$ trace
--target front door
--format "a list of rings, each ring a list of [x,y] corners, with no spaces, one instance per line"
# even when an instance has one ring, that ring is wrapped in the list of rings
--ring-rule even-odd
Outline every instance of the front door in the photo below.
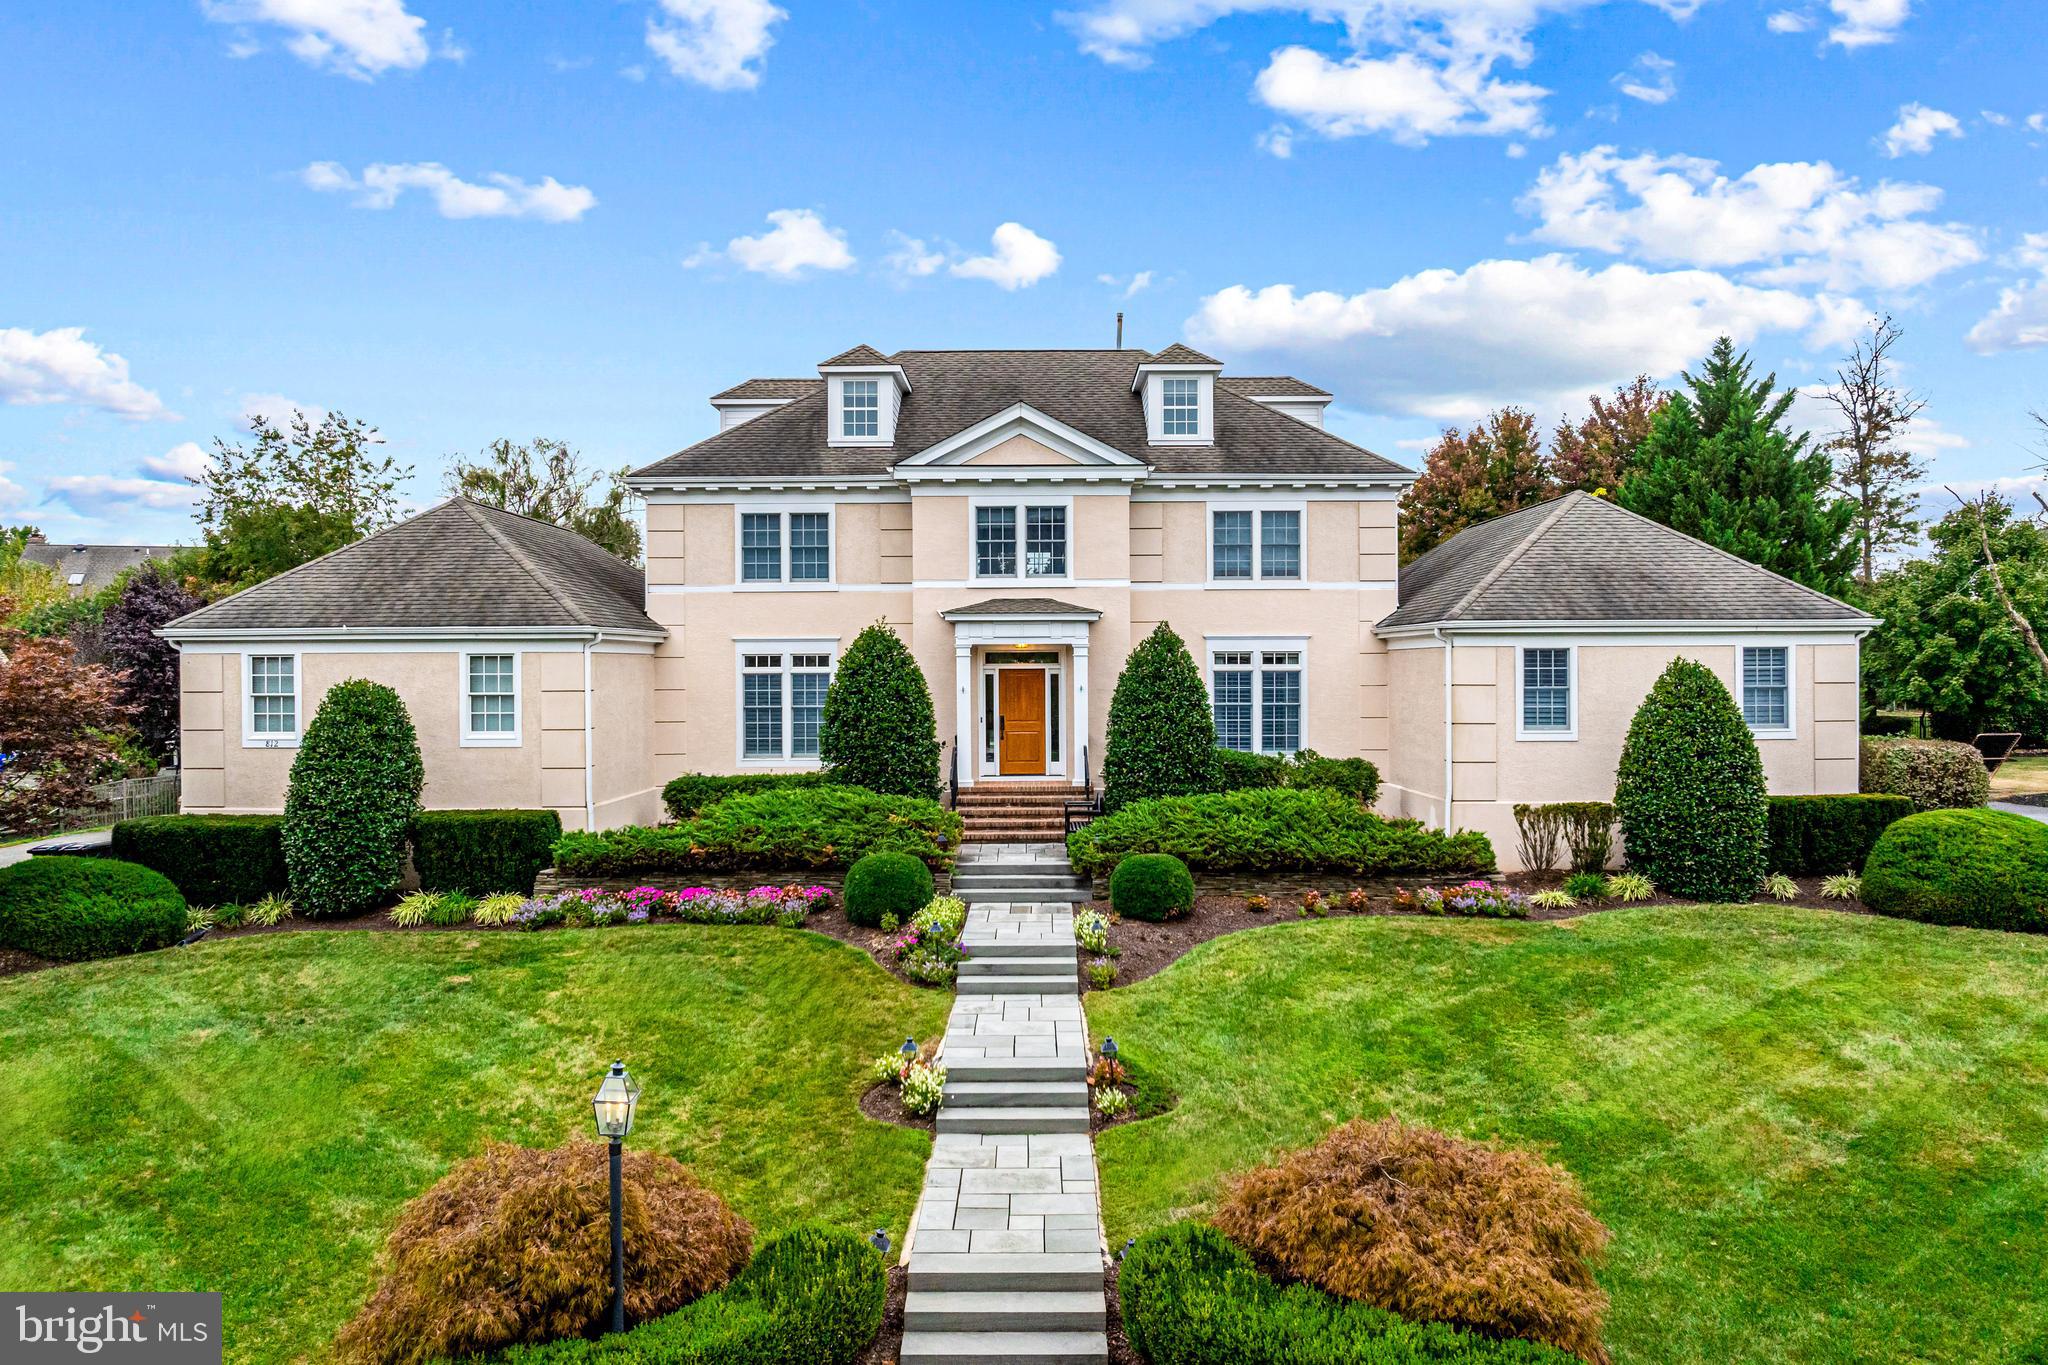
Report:
[[[999,671],[998,699],[999,773],[1003,775],[1043,775],[1046,771],[1046,736],[1045,713],[1046,672],[1043,668],[1005,668]]]

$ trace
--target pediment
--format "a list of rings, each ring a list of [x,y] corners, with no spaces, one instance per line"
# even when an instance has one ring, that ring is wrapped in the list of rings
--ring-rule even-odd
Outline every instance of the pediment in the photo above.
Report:
[[[898,467],[973,465],[985,467],[1026,468],[1105,466],[1143,467],[1145,462],[1100,441],[1024,403],[1018,403],[904,458]]]

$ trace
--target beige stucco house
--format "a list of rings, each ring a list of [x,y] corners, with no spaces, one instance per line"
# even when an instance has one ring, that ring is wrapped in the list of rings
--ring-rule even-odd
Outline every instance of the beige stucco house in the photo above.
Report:
[[[963,789],[1082,784],[1099,771],[1109,693],[1132,644],[1164,620],[1188,642],[1210,687],[1220,744],[1253,750],[1365,756],[1382,770],[1386,811],[1485,830],[1511,865],[1515,802],[1607,798],[1626,723],[1659,670],[1677,654],[1707,661],[1744,702],[1776,792],[1855,790],[1858,641],[1874,622],[1850,607],[1579,493],[1479,526],[1397,571],[1396,502],[1414,473],[1322,429],[1327,393],[1295,378],[1229,376],[1219,362],[1179,344],[1164,350],[844,352],[805,378],[750,380],[714,397],[720,432],[631,476],[647,503],[645,575],[564,531],[459,499],[165,627],[183,654],[187,810],[278,810],[294,745],[325,686],[350,675],[388,681],[406,698],[421,734],[430,806],[552,806],[571,828],[657,820],[661,783],[683,771],[780,770],[816,764],[818,710],[839,654],[865,624],[885,620],[905,638],[931,685],[950,772]]]

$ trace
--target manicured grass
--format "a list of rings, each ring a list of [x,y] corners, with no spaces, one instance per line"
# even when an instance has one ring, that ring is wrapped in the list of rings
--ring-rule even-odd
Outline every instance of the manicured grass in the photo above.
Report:
[[[812,934],[761,928],[653,926],[545,933],[297,932],[257,936],[0,980],[0,1286],[9,1289],[204,1289],[224,1292],[228,1361],[318,1361],[370,1289],[376,1255],[400,1206],[489,1139],[544,1146],[591,1133],[590,1096],[610,1060],[621,1057],[645,1087],[631,1144],[665,1151],[690,1164],[765,1235],[812,1216],[863,1232],[886,1225],[900,1245],[931,1143],[924,1133],[869,1122],[857,1112],[868,1058],[942,1029],[949,998],[898,983],[856,950]]]
[[[1276,926],[1213,940],[1150,980],[1086,997],[1091,1029],[1182,1096],[1174,1112],[1102,1133],[1098,1151],[1110,1243],[1211,1206],[1220,1176],[1310,1141],[1345,1118],[1396,1113],[1460,1133],[1533,1147],[1576,1172],[1615,1238],[1601,1281],[1614,1297],[1607,1337],[1619,1362],[2022,1361],[2048,1345],[2048,1296],[2035,1291],[2048,1233],[2048,940],[1778,907],[1620,910],[1552,924],[1372,920]]]

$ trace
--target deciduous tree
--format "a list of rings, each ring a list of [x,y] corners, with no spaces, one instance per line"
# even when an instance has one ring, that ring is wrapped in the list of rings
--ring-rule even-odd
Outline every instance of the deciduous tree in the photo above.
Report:
[[[1904,334],[1887,314],[1870,321],[1868,334],[1857,342],[1849,358],[1837,369],[1837,380],[1825,393],[1840,415],[1842,426],[1822,447],[1833,458],[1834,488],[1854,505],[1853,524],[1860,557],[1859,581],[1866,589],[1874,582],[1876,557],[1884,551],[1910,544],[1918,527],[1911,490],[1925,475],[1925,463],[1907,441],[1912,421],[1926,406],[1925,398],[1902,387],[1895,378],[1890,352]]]
[[[9,627],[0,630],[0,762],[0,831],[35,834],[56,827],[67,816],[93,803],[88,789],[100,769],[115,758],[117,748],[108,732],[119,727],[128,714],[110,670],[77,663],[70,641],[60,637],[33,638]],[[0,597],[0,608],[11,605]]]
[[[203,602],[152,561],[128,574],[115,601],[107,609],[99,633],[108,665],[118,674],[121,699],[128,705],[141,742],[159,762],[167,761],[176,749],[179,727],[179,655],[175,646],[154,634],[159,627],[202,606]]]
[[[1575,425],[1561,418],[1552,437],[1549,470],[1556,491],[1582,490],[1611,497],[1633,470],[1652,423],[1668,399],[1647,375],[1641,375],[1617,388],[1611,397],[1589,396],[1589,413]]]
[[[524,445],[502,438],[489,444],[474,461],[458,460],[449,467],[446,491],[565,528],[590,540],[622,559],[638,562],[641,548],[640,533],[632,518],[633,494],[623,481],[630,468],[608,473],[585,469],[575,451],[565,443],[541,436]]]
[[[1467,527],[1545,499],[1553,494],[1533,416],[1523,409],[1510,407],[1494,412],[1468,431],[1448,428],[1426,457],[1423,473],[1402,497],[1400,516],[1400,551],[1402,562],[1409,562]]]

